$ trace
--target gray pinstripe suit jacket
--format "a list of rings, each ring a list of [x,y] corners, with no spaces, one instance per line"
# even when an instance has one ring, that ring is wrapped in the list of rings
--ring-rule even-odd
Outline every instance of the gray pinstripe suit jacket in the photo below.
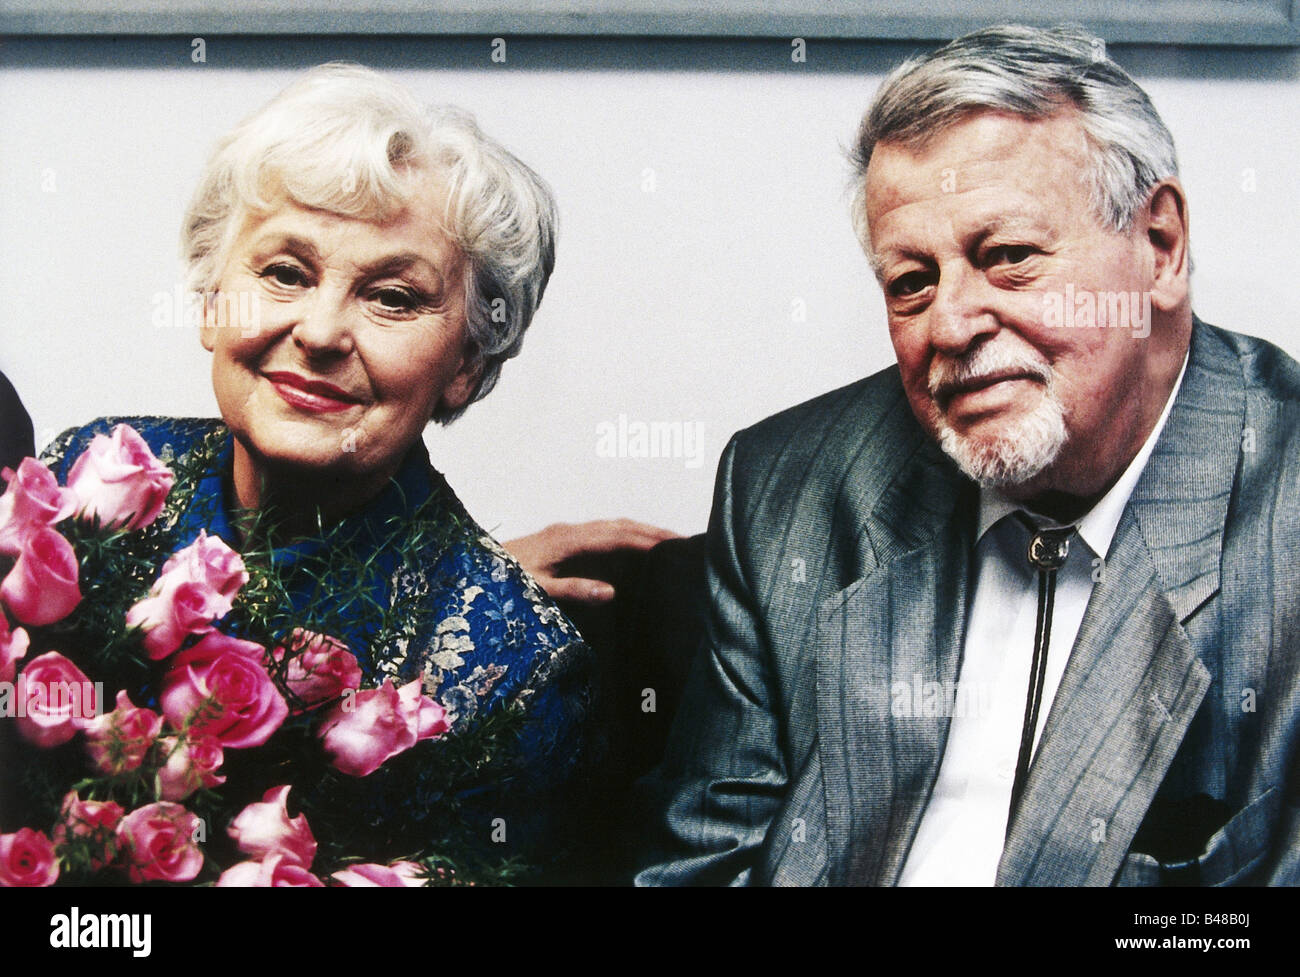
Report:
[[[663,765],[642,784],[642,806],[656,813],[653,845],[637,884],[894,884],[897,880],[937,776],[950,720],[944,717],[892,715],[890,690],[898,683],[957,681],[963,644],[977,493],[917,425],[893,368],[768,419],[733,438],[721,462],[708,540],[712,614]],[[1265,342],[1195,322],[1188,371],[1165,428],[1125,510],[1057,693],[998,869],[1000,885],[1300,883],[1300,365]],[[1173,842],[1212,812],[1192,850],[1178,853]]]

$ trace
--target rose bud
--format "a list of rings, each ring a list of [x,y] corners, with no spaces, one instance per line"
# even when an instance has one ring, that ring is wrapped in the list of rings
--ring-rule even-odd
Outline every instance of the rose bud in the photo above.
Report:
[[[79,843],[86,845],[90,849],[92,870],[99,870],[112,861],[117,851],[116,830],[124,814],[123,808],[115,802],[82,801],[76,791],[71,791],[65,797],[61,807],[60,818],[54,829],[53,836],[54,845],[62,849]]]
[[[342,642],[334,638],[297,629],[294,633],[290,647],[297,653],[288,659],[283,675],[286,686],[303,705],[304,710],[309,710],[336,699],[347,689],[359,689],[362,675],[357,659]],[[282,662],[286,654],[284,647],[277,647],[272,655],[277,662]]]
[[[175,652],[189,635],[206,633],[212,629],[212,622],[228,613],[239,590],[248,579],[242,558],[218,537],[209,537],[203,529],[195,542],[174,554],[164,565],[148,596],[135,604],[127,612],[126,623],[131,627],[140,627],[145,631],[144,644],[150,658],[160,660]]]
[[[0,682],[13,682],[16,674],[18,662],[25,657],[30,645],[29,634],[21,627],[10,630],[6,616],[0,611]]]
[[[332,874],[330,878],[340,885],[346,887],[423,887],[427,880],[427,875],[418,863],[403,861],[387,866],[375,864],[355,864]]]
[[[141,436],[128,425],[118,424],[109,436],[97,434],[69,471],[67,485],[76,494],[82,519],[97,519],[101,526],[131,530],[147,526],[157,518],[174,481],[174,474],[157,459]]]
[[[439,737],[450,728],[443,706],[422,694],[422,681],[415,680],[399,688],[398,695],[404,712],[413,726],[417,741]]]
[[[75,494],[68,489],[59,487],[51,471],[34,458],[24,458],[16,472],[6,468],[2,473],[8,480],[8,485],[0,500],[0,554],[18,556],[26,538],[38,529],[49,528],[74,512],[77,502]]]
[[[183,742],[174,737],[159,739],[159,746],[166,758],[157,775],[157,784],[161,799],[169,801],[184,800],[201,787],[210,788],[223,784],[227,778],[215,774],[224,761],[223,750],[218,740],[212,736],[192,734]]]
[[[255,643],[233,638],[214,631],[177,656],[162,681],[160,703],[164,715],[174,728],[181,729],[190,721],[193,733],[214,736],[225,749],[261,746],[288,716],[288,706],[261,663],[265,650]]]
[[[124,690],[117,693],[115,710],[87,721],[84,725],[87,752],[98,771],[107,776],[115,776],[139,768],[152,745],[162,730],[163,718],[150,709],[134,707]]]
[[[128,874],[132,882],[156,880],[176,882],[191,881],[201,872],[204,860],[196,840],[201,824],[197,816],[176,803],[158,802],[137,809],[124,817],[117,830],[118,840],[127,860]]]
[[[82,672],[59,652],[49,652],[30,661],[18,679],[17,692],[23,699],[26,713],[15,718],[16,729],[24,739],[38,747],[49,748],[68,742],[99,710],[96,688]]]
[[[216,883],[216,887],[324,887],[323,883],[305,868],[287,859],[281,853],[275,853],[260,861],[248,861],[235,865],[222,874]]]
[[[303,814],[290,820],[287,809],[287,797],[291,788],[289,784],[267,790],[263,802],[248,804],[231,823],[228,832],[241,851],[261,859],[278,853],[288,861],[309,868],[317,851],[317,843]]]
[[[60,873],[52,842],[42,833],[29,828],[21,828],[16,833],[0,835],[0,887],[41,887],[53,885]]]
[[[16,562],[0,586],[0,598],[18,620],[28,625],[43,626],[63,619],[78,605],[82,596],[78,586],[79,569],[76,555],[70,543],[54,529],[44,528],[33,531],[24,539]]]
[[[392,757],[414,746],[417,741],[438,736],[448,728],[442,707],[420,693],[421,681],[417,678],[398,691],[388,679],[379,689],[363,691],[332,708],[323,721],[319,734],[333,765],[343,773],[358,777],[367,776]]]

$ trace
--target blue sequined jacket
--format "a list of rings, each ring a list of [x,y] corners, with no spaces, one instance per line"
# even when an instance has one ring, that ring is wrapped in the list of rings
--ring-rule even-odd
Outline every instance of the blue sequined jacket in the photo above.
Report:
[[[361,510],[347,517],[323,540],[308,540],[271,551],[270,558],[287,582],[288,617],[336,621],[331,633],[349,643],[364,671],[363,688],[375,687],[390,676],[399,685],[423,674],[424,692],[446,708],[454,736],[465,734],[512,703],[522,706],[525,717],[493,779],[460,797],[468,830],[490,855],[515,855],[530,865],[544,865],[582,830],[584,787],[595,745],[591,721],[591,653],[576,630],[530,576],[468,515],[441,475],[432,468],[423,445],[418,443],[385,489]],[[187,461],[194,494],[176,518],[179,543],[186,546],[202,529],[240,550],[229,486],[233,448],[229,431],[216,419],[104,418],[59,436],[46,450],[44,459],[62,483],[69,467],[96,433],[108,434],[117,423],[131,424],[166,465]],[[350,575],[363,566],[369,605],[412,608],[417,627],[386,642],[375,642],[349,606],[324,607],[333,597],[316,572],[295,575],[298,566],[318,567],[322,556],[336,559]],[[440,798],[421,792],[418,773],[408,773],[410,782],[382,785],[361,800],[355,817],[397,825],[391,835],[413,849],[429,810]]]

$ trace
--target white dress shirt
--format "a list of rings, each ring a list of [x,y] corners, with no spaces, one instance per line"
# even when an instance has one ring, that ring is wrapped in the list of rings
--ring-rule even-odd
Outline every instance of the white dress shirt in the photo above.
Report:
[[[1029,531],[1012,514],[1024,508],[995,490],[981,489],[974,566],[973,598],[969,607],[959,684],[945,750],[937,780],[899,879],[899,885],[993,885],[1003,848],[1025,715],[1037,620],[1038,576],[1025,558]],[[1165,424],[1186,370],[1186,360],[1159,419],[1141,449],[1108,493],[1080,520],[1065,563],[1058,571],[1042,701],[1034,740],[1036,748],[1086,609],[1094,581],[1105,570],[1101,559],[1107,552],[1127,503]],[[1029,513],[1039,528],[1056,524]]]

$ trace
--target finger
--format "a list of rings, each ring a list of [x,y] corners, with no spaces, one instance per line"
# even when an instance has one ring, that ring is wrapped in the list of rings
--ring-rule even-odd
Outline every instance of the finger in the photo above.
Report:
[[[590,605],[599,605],[611,602],[616,594],[612,585],[604,581],[575,577],[548,577],[537,579],[552,599]]]
[[[667,529],[629,520],[599,520],[565,527],[564,534],[564,546],[570,555],[582,553],[608,553],[623,550],[645,551],[668,539],[681,538],[679,534]]]

